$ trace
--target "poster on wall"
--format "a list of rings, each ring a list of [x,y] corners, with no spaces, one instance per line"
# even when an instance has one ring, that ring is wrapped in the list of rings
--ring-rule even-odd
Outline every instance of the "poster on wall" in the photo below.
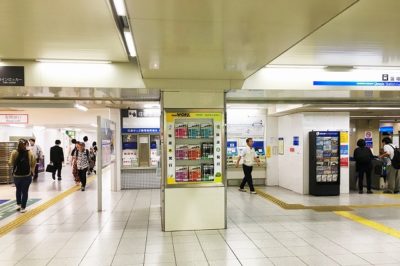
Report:
[[[284,155],[284,138],[278,138],[278,154],[280,155]]]
[[[299,136],[293,136],[293,146],[299,146]]]
[[[0,114],[0,124],[28,124],[29,120],[28,118],[28,114]]]
[[[227,127],[227,131],[229,136],[244,137],[252,136],[254,138],[260,138],[264,136],[264,128],[263,121],[261,120],[250,124],[242,124],[238,125],[234,124],[228,124]]]
[[[223,164],[222,158],[223,152],[223,114],[220,112],[166,112],[166,125],[167,159],[167,172],[166,183],[169,185],[192,184],[222,184],[223,180],[222,168]],[[232,142],[232,152],[235,152],[234,146],[236,142]]]
[[[100,127],[97,129],[99,130],[98,134],[99,134],[102,147],[102,166],[104,167],[108,165],[115,160],[115,133],[116,127],[115,123],[107,119],[101,118],[100,119]]]
[[[365,134],[364,139],[366,143],[366,147],[367,147],[371,149],[373,148],[373,138],[372,131],[365,131]]]

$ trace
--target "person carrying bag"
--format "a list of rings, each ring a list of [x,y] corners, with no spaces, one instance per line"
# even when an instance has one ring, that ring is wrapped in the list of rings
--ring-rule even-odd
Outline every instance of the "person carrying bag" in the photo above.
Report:
[[[30,150],[27,150],[28,141],[24,139],[20,139],[19,141],[17,150],[12,151],[8,164],[13,167],[13,175],[14,181],[16,188],[16,196],[17,208],[16,210],[22,213],[26,213],[26,206],[28,198],[28,193],[30,185],[32,181],[32,175],[34,174],[36,165],[36,161],[34,156]]]

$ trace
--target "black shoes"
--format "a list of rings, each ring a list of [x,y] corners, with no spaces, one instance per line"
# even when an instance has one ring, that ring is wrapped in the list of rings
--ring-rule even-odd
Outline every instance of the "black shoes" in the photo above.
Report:
[[[367,194],[373,194],[373,191],[371,190],[367,190]],[[363,194],[363,190],[359,190],[359,194]]]
[[[62,178],[60,177],[58,177],[58,181],[62,180]]]
[[[52,176],[52,179],[55,180],[55,176]]]

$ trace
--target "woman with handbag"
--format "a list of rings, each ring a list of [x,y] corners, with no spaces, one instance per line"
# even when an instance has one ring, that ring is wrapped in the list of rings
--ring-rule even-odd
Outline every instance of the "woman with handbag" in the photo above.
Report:
[[[72,174],[74,178],[75,183],[77,186],[80,185],[80,179],[78,174],[77,161],[77,155],[76,157],[78,150],[78,144],[80,143],[75,140],[77,139],[72,139],[71,143],[75,145],[71,153],[71,158]]]
[[[20,139],[19,141],[17,150],[12,151],[8,164],[13,167],[13,175],[14,181],[16,188],[16,196],[17,208],[16,210],[22,213],[26,213],[26,203],[27,205],[29,187],[32,181],[32,175],[34,174],[36,165],[36,161],[35,157],[30,150],[27,150],[28,141],[24,139]]]
[[[90,159],[89,155],[89,151],[85,148],[85,144],[81,141],[78,145],[78,147],[76,155],[76,162],[79,176],[81,184],[81,191],[85,191],[87,177],[87,173],[89,166]]]

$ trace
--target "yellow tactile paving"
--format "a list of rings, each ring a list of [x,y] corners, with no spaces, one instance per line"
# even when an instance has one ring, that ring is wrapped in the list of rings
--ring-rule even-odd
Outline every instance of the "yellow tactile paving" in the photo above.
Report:
[[[321,206],[307,206],[300,204],[289,204],[261,190],[257,189],[256,188],[256,193],[257,191],[258,195],[270,201],[284,209],[292,210],[309,209],[316,211],[322,212],[331,211],[348,211],[352,210],[349,206],[337,205],[332,205],[334,206],[329,205]]]
[[[75,186],[59,194],[55,197],[49,200],[33,209],[31,209],[25,213],[23,214],[22,214],[12,221],[1,227],[0,228],[0,237],[4,235],[17,228],[28,221],[48,208],[65,198],[74,192],[80,190],[80,186]],[[92,176],[88,178],[87,182],[88,184],[92,182],[96,177],[97,176]]]
[[[301,204],[289,204],[261,190],[255,189],[258,195],[274,203],[282,208],[290,210],[309,209],[316,211],[331,211],[337,215],[341,216],[363,225],[392,236],[400,239],[400,231],[397,230],[379,223],[351,213],[352,209],[359,208],[381,208],[396,207],[400,207],[400,204],[380,204],[358,205],[354,205],[320,206],[305,206]],[[400,195],[385,194],[387,196],[400,199]]]
[[[374,229],[397,238],[400,238],[400,231],[384,225],[380,223],[364,218],[346,211],[337,211],[333,213],[346,218]]]

